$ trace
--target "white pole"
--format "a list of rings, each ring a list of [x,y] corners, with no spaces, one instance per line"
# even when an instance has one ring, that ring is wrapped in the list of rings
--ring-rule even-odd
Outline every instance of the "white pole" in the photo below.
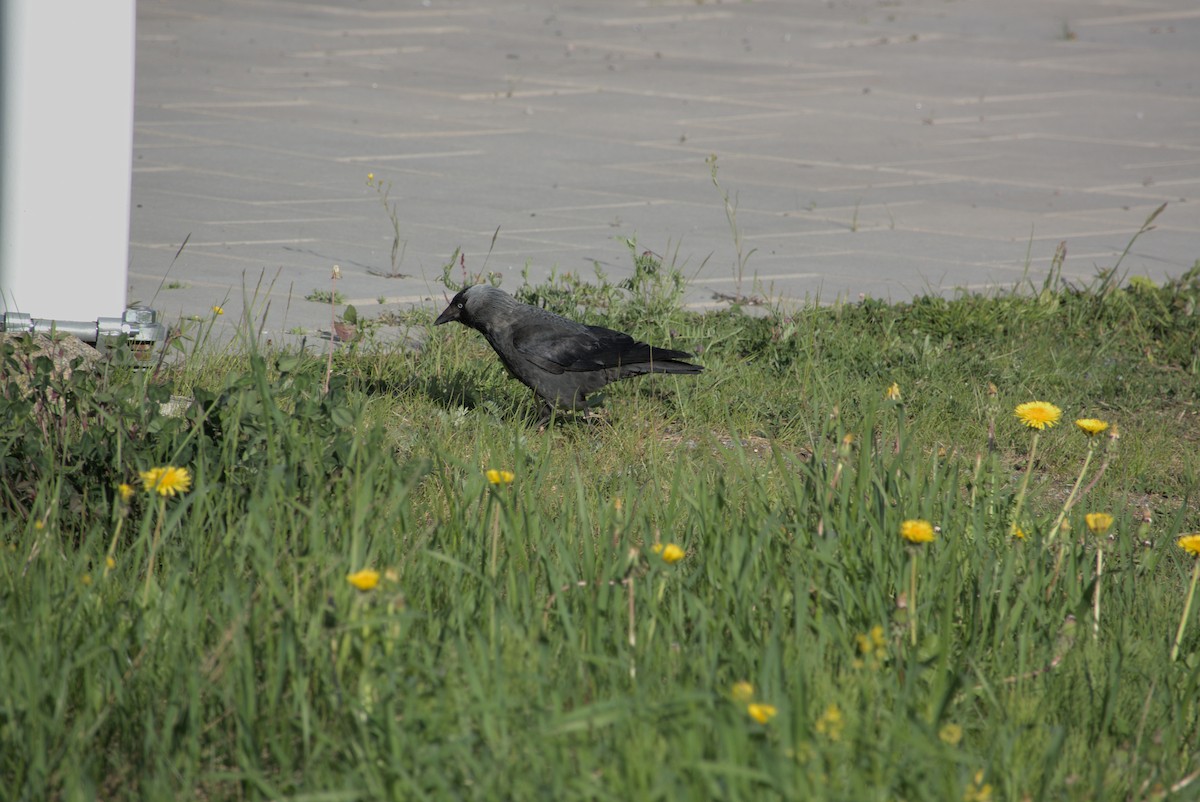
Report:
[[[123,316],[126,307],[133,115],[135,0],[0,0],[0,248],[0,313],[20,313],[38,318],[80,321]]]

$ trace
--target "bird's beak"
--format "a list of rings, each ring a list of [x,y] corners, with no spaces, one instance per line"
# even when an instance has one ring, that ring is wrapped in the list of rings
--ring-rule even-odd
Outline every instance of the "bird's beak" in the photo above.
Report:
[[[451,303],[435,320],[435,325],[441,325],[448,322],[458,320],[460,316],[460,311],[454,303]]]

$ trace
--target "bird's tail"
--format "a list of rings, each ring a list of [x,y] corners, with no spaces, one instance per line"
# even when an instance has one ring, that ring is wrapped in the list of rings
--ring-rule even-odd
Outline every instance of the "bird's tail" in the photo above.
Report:
[[[648,350],[649,361],[654,364],[654,372],[681,373],[698,373],[703,371],[703,367],[685,361],[695,356],[689,352],[671,349],[658,348],[651,346]]]
[[[704,367],[684,361],[694,356],[687,352],[677,350],[652,347],[647,348],[642,360],[644,373],[695,374],[703,371]]]
[[[649,373],[688,374],[697,374],[703,371],[705,367],[676,359],[654,359],[653,361],[646,363]]]

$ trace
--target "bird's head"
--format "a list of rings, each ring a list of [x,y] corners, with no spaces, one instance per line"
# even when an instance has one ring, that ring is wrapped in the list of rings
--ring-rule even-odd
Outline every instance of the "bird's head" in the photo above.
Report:
[[[441,325],[455,320],[465,323],[464,319],[468,314],[466,310],[467,302],[467,294],[470,287],[467,287],[457,293],[446,308],[434,321],[435,325]]]
[[[473,328],[478,328],[482,319],[486,319],[487,310],[508,297],[503,291],[486,284],[467,286],[457,293],[446,308],[435,320],[435,325],[456,321]]]

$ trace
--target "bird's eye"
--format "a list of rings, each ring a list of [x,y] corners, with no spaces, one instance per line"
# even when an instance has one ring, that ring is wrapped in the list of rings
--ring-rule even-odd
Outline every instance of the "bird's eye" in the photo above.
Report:
[[[458,303],[457,306],[458,309],[464,309],[464,304],[462,303]]]

